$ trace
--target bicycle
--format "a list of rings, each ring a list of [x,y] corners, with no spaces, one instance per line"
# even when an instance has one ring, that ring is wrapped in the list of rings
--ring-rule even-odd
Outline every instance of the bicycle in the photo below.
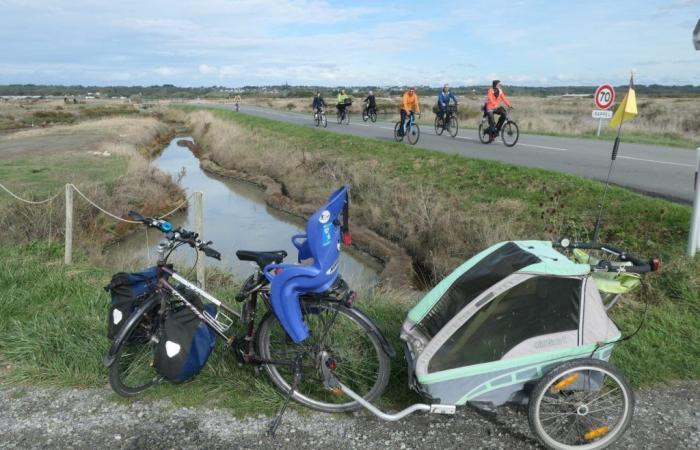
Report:
[[[301,319],[308,329],[308,337],[300,342],[291,339],[276,309],[269,279],[294,267],[308,267],[281,263],[288,254],[284,251],[236,251],[237,259],[253,262],[255,269],[234,297],[242,306],[240,311],[197,286],[178,273],[168,261],[169,256],[184,244],[209,257],[220,259],[222,255],[211,247],[212,242],[201,241],[197,234],[182,228],[175,229],[165,220],[144,217],[132,211],[129,216],[149,227],[164,231],[165,237],[158,246],[157,282],[153,292],[128,318],[116,337],[104,361],[109,370],[109,382],[116,393],[128,397],[137,395],[163,380],[153,367],[154,352],[169,312],[187,307],[234,352],[239,363],[263,368],[276,388],[286,396],[279,418],[290,399],[310,408],[324,412],[345,412],[360,409],[361,403],[336,395],[322,383],[331,373],[353,386],[368,401],[378,398],[388,384],[393,350],[374,323],[353,304],[356,296],[339,275],[328,289],[315,293],[306,293],[300,296]],[[195,305],[194,297],[215,304],[218,308],[215,316]],[[255,327],[261,300],[267,310]],[[242,322],[244,333],[237,335],[233,326],[236,321]],[[310,219],[318,221],[319,215],[327,213],[327,209],[319,212]]]
[[[496,137],[500,134],[503,144],[507,147],[511,147],[515,146],[519,138],[519,129],[517,124],[515,121],[511,120],[506,109],[502,109],[502,116],[505,118],[501,128],[492,133],[489,125],[488,118],[485,108],[484,111],[481,122],[478,128],[479,140],[484,144],[489,144],[494,141]]]
[[[401,129],[401,120],[397,121],[394,128],[394,139],[398,142],[403,141],[405,135],[407,137],[408,141],[411,145],[415,145],[418,141],[420,136],[420,129],[419,124],[415,123],[415,119],[414,115],[417,114],[420,118],[420,113],[410,112],[409,117],[405,124],[403,129]]]
[[[327,120],[325,112],[326,111],[322,108],[318,108],[314,114],[314,123],[316,127],[320,126],[321,124],[325,129],[327,126]]]
[[[347,126],[349,123],[349,113],[348,109],[352,104],[352,100],[348,98],[345,101],[342,108],[337,108],[337,123],[340,124],[345,123]]]
[[[453,139],[458,133],[458,120],[456,115],[457,109],[457,105],[449,105],[445,108],[444,119],[438,110],[435,120],[435,133],[438,135],[442,135],[443,131],[447,131]]]
[[[366,103],[364,109],[363,107],[362,117],[364,122],[367,122],[367,120],[371,120],[374,124],[376,122],[377,118],[376,108],[370,108]]]

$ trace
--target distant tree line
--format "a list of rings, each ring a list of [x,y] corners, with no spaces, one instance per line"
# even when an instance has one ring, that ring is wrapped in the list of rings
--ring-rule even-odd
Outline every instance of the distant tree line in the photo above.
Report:
[[[311,97],[317,90],[326,96],[335,95],[341,87],[347,89],[349,94],[364,95],[368,90],[372,90],[378,95],[400,95],[406,86],[381,87],[377,86],[340,86],[336,87],[318,86],[294,86],[290,85],[246,86],[239,88],[231,88],[223,86],[195,87],[180,87],[170,84],[146,86],[102,86],[13,84],[11,85],[0,85],[0,96],[77,96],[97,92],[104,98],[141,96],[150,99],[180,98],[184,99],[207,98],[228,98],[238,94],[249,96],[272,97]],[[503,81],[510,95],[524,95],[541,97],[569,94],[593,94],[595,87],[585,86],[532,87],[510,85]],[[700,96],[700,86],[686,85],[635,85],[636,90],[639,95],[650,97],[677,97]],[[451,89],[458,95],[467,95],[472,94],[483,95],[488,86],[482,85],[456,86]],[[420,95],[437,95],[440,87],[416,86]],[[627,85],[616,87],[621,92],[625,91]]]

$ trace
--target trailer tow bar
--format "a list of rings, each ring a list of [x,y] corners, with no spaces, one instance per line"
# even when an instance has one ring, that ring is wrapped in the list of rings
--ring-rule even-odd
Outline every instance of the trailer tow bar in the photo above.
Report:
[[[446,414],[455,414],[456,410],[456,405],[450,405],[435,404],[431,405],[418,403],[394,414],[384,413],[362,397],[343,384],[337,381],[338,385],[343,392],[379,418],[388,421],[397,421],[414,412],[419,411],[427,411],[431,413]]]

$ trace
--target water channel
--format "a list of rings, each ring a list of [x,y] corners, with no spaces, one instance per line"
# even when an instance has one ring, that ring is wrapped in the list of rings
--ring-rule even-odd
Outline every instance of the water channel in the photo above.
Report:
[[[197,191],[204,192],[204,238],[213,241],[212,246],[222,253],[222,262],[206,258],[207,267],[216,267],[231,272],[237,280],[242,280],[252,272],[251,263],[239,261],[235,255],[235,250],[286,250],[289,256],[284,262],[296,262],[297,252],[290,240],[291,236],[303,232],[305,224],[300,218],[266,207],[263,191],[256,186],[240,181],[224,178],[204,172],[199,165],[199,161],[188,148],[177,145],[177,141],[190,138],[179,137],[172,140],[152,165],[174,176],[180,176],[180,184],[188,194]],[[148,259],[151,264],[155,258],[155,248],[162,235],[151,228],[146,236],[145,232],[136,233],[111,247],[108,252],[116,266],[134,268]],[[381,267],[379,263],[367,255],[343,252],[339,263],[340,273],[353,289],[367,288],[376,284]],[[168,218],[176,225],[190,230],[194,230],[194,207]],[[179,250],[176,261],[182,269],[194,262],[194,251],[184,247]]]

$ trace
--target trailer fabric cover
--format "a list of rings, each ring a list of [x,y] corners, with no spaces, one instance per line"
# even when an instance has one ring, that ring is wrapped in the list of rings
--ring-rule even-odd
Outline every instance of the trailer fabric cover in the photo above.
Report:
[[[556,333],[573,332],[575,346],[579,324],[582,284],[581,278],[568,278],[549,276],[534,276],[501,294],[482,307],[457,330],[437,351],[428,364],[428,373],[500,360],[517,345],[537,336],[542,337],[538,345],[544,348],[558,343],[561,337],[553,338]]]
[[[420,321],[415,326],[429,339],[436,335],[450,319],[484,291],[511,274],[525,267],[542,262],[538,257],[524,250],[514,242],[507,242],[482,259],[459,277],[447,290]]]

